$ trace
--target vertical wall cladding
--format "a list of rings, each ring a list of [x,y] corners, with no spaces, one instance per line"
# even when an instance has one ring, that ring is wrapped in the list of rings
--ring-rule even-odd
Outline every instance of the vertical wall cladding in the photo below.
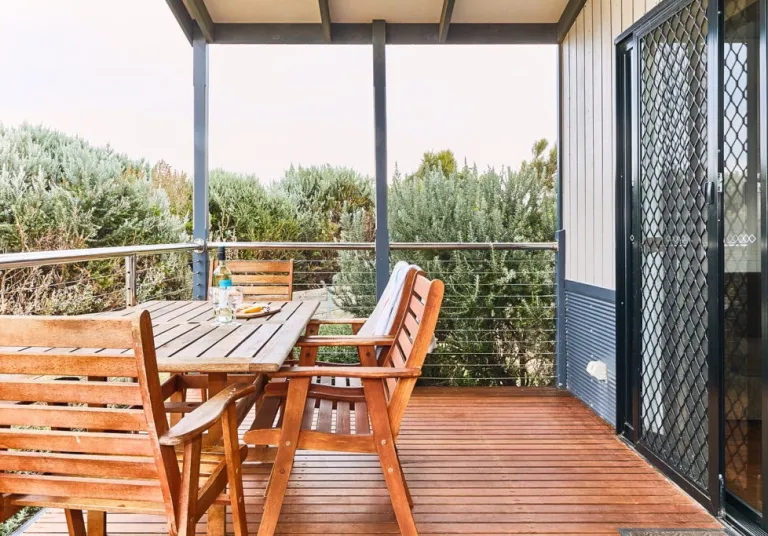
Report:
[[[566,280],[565,284],[567,377],[567,389],[591,407],[597,414],[610,423],[616,425],[616,380],[615,335],[616,318],[615,311],[615,291]],[[591,376],[587,371],[587,366],[590,361],[601,361],[606,364],[608,371],[608,382],[602,382]]]
[[[616,37],[659,3],[659,0],[588,0],[562,44],[562,106],[561,110],[562,134],[561,141],[563,184],[561,194],[563,202],[563,226],[568,236],[568,255],[566,261],[566,279],[615,290],[615,136],[615,79],[614,42]]]

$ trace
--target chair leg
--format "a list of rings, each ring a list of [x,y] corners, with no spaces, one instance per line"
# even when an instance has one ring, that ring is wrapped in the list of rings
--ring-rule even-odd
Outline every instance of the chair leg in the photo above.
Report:
[[[103,511],[97,511],[89,510],[87,513],[87,522],[86,526],[87,532],[87,536],[106,536],[107,513]]]
[[[274,533],[280,513],[293,464],[299,436],[309,385],[312,378],[294,378],[289,381],[283,420],[281,436],[275,461],[273,465],[268,494],[265,499],[261,523],[259,527],[258,536],[270,536]]]
[[[68,531],[69,536],[86,536],[86,530],[82,510],[75,510],[65,509],[65,515],[67,523]]]
[[[186,388],[181,388],[181,389],[173,393],[170,398],[171,402],[186,402]],[[172,427],[176,425],[182,418],[184,414],[178,413],[171,413],[169,416],[169,425]]]
[[[196,524],[198,517],[196,509],[199,489],[199,478],[202,438],[198,437],[184,444],[183,460],[181,476],[181,490],[178,500],[179,506],[177,523],[179,536],[194,536]]]
[[[242,467],[239,450],[238,427],[236,407],[231,403],[226,411],[222,420],[225,457],[228,477],[229,491],[233,517],[234,531],[235,536],[247,536],[247,527],[242,476]]]
[[[373,436],[385,480],[393,508],[401,533],[406,536],[417,536],[418,534],[409,503],[409,494],[395,446],[388,415],[383,380],[362,380],[366,399],[368,406]]]
[[[401,474],[403,475],[403,481],[405,489],[406,495],[410,508],[412,509],[414,505],[413,501],[407,481],[405,478],[404,472],[402,468],[402,464],[399,458],[399,454],[395,446],[396,455]]]

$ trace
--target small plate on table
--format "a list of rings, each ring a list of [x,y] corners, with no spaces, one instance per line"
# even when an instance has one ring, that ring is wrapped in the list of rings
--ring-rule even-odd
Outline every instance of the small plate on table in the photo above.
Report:
[[[282,308],[284,304],[252,303],[243,303],[235,312],[235,318],[240,319],[250,319],[268,316],[279,312]]]

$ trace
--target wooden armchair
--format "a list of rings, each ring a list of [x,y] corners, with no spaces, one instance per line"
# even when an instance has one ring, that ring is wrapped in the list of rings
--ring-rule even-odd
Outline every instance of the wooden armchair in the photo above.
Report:
[[[232,276],[232,284],[243,292],[245,301],[291,301],[293,296],[293,259],[277,261],[245,260],[227,261],[226,266],[230,269]],[[211,264],[210,279],[216,266],[215,259]]]
[[[146,311],[129,318],[0,317],[0,375],[0,434],[0,492],[2,496],[2,520],[24,506],[56,507],[65,509],[70,535],[84,536],[86,528],[82,510],[88,510],[88,535],[106,533],[106,512],[148,513],[165,515],[169,535],[194,535],[196,523],[211,505],[231,504],[236,535],[247,535],[240,464],[246,457],[247,447],[238,444],[235,401],[254,392],[253,384],[230,385],[170,428],[164,408],[164,400],[175,394],[176,377],[161,385],[157,368],[150,315]],[[219,423],[224,429],[224,447],[205,452],[202,447],[204,432]],[[4,353],[1,347],[29,347],[26,353]],[[87,348],[111,348],[116,350],[96,353]],[[56,382],[51,375],[70,377]]]
[[[442,281],[430,281],[421,273],[415,273],[404,293],[407,297],[403,314],[392,337],[370,338],[363,342],[349,337],[349,345],[358,347],[361,366],[322,366],[303,358],[300,366],[286,367],[269,376],[277,380],[268,385],[253,426],[243,437],[246,443],[263,447],[277,446],[259,531],[260,536],[272,535],[276,526],[297,449],[378,454],[383,473],[399,527],[403,534],[412,535],[417,533],[410,507],[412,503],[395,445],[404,413],[427,354],[435,328],[444,291]],[[303,348],[316,348],[315,339],[298,343]],[[375,346],[389,347],[377,361]],[[329,344],[342,345],[340,339],[331,339]]]

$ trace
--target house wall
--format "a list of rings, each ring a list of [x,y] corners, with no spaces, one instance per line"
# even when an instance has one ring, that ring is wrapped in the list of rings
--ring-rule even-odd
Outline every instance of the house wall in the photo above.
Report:
[[[565,328],[566,378],[568,389],[588,404],[607,421],[615,422],[616,391],[615,326],[615,178],[614,39],[657,4],[660,0],[588,0],[561,45],[561,126],[563,226],[566,241],[565,294]],[[608,382],[600,382],[585,372],[589,361],[603,361],[608,369]]]

